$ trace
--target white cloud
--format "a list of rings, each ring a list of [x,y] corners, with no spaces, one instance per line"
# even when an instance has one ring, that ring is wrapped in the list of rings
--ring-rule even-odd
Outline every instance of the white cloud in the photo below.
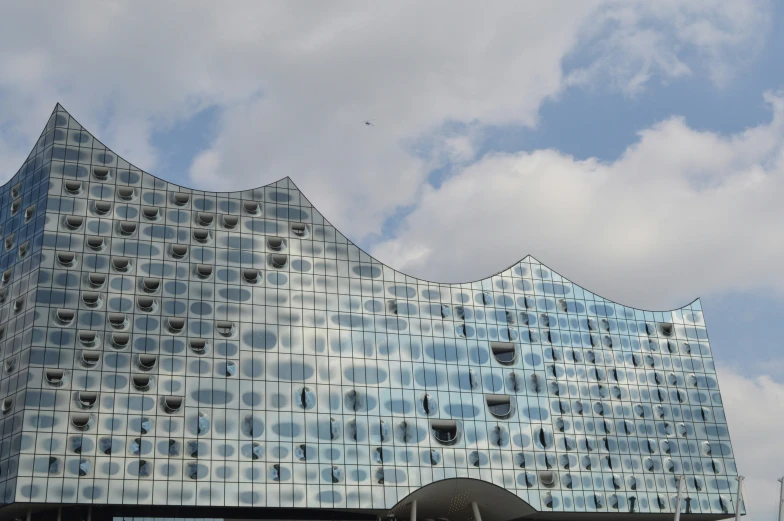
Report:
[[[784,289],[784,275],[779,268],[784,257],[784,244],[772,231],[784,228],[784,96],[770,94],[765,96],[773,111],[771,122],[728,137],[691,129],[681,118],[671,118],[640,132],[639,141],[628,148],[618,160],[606,164],[593,159],[579,161],[554,150],[540,150],[530,153],[492,154],[456,172],[438,188],[425,188],[414,210],[405,219],[397,236],[376,246],[372,253],[409,273],[440,281],[474,280],[500,270],[529,253],[572,280],[613,300],[650,309],[673,309],[708,291],[736,289],[745,290],[765,286]]]
[[[334,223],[355,238],[372,235],[397,208],[414,202],[429,171],[446,163],[470,159],[483,124],[535,125],[540,104],[565,89],[561,62],[576,49],[594,49],[591,81],[640,90],[655,75],[670,77],[690,67],[689,53],[712,55],[716,63],[724,63],[724,48],[746,49],[759,33],[765,7],[754,0],[738,0],[731,3],[685,0],[650,3],[609,0],[566,0],[537,4],[513,2],[484,5],[450,2],[389,2],[375,5],[347,2],[318,6],[290,3],[233,2],[229,4],[161,2],[37,4],[28,2],[6,5],[0,25],[0,159],[5,164],[20,164],[27,148],[18,143],[32,143],[54,102],[61,101],[78,119],[130,161],[154,173],[160,151],[151,140],[151,132],[186,119],[205,107],[216,106],[222,115],[215,140],[192,165],[192,180],[202,188],[256,187],[290,174]],[[461,135],[449,130],[452,121],[469,129]],[[618,70],[606,66],[607,56],[623,65]],[[377,122],[374,128],[361,125],[369,117]]]
[[[583,38],[593,44],[587,46],[587,52],[594,54],[595,59],[571,72],[566,82],[570,84],[595,83],[609,77],[615,86],[630,95],[639,94],[654,76],[659,76],[664,82],[704,69],[716,84],[724,85],[734,76],[736,68],[743,65],[749,56],[759,51],[769,30],[768,15],[771,5],[768,0],[755,0],[747,2],[726,2],[722,0],[698,0],[687,2],[676,0],[659,0],[655,2],[644,0],[622,0],[604,5],[593,23],[585,25]],[[700,58],[687,63],[689,53],[696,54]]]
[[[719,379],[738,470],[746,479],[744,484],[748,513],[753,520],[775,519],[778,504],[779,488],[778,478],[784,476],[784,446],[781,442],[780,432],[784,432],[784,384],[778,383],[765,375],[749,378],[739,375],[731,368],[719,368]]]

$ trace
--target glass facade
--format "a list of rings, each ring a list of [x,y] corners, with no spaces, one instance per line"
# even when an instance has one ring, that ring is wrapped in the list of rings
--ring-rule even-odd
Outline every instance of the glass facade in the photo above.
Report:
[[[540,512],[635,512],[673,515],[677,475],[685,475],[683,512],[718,516],[734,512],[735,465],[700,301],[667,313],[643,311],[607,301],[569,281],[530,257],[489,278],[462,284],[438,284],[407,276],[373,259],[331,226],[287,177],[262,188],[230,193],[205,192],[179,187],[133,167],[94,138],[58,105],[26,163],[2,189],[2,246],[0,327],[2,331],[0,481],[3,503],[269,507],[386,512],[426,485],[454,477],[498,485]]]

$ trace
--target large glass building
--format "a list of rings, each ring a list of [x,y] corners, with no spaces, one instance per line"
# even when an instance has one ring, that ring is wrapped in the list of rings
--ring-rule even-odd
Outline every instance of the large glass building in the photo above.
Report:
[[[288,177],[263,187],[219,194],[181,187],[139,170],[105,147],[58,105],[24,165],[1,190],[2,262],[0,269],[0,330],[2,334],[0,480],[0,519],[107,519],[115,517],[251,518],[348,520],[393,517],[403,520],[506,521],[517,519],[671,519],[676,508],[677,483],[683,483],[681,507],[684,519],[720,519],[735,513],[736,470],[700,301],[666,313],[645,311],[608,301],[565,279],[531,257],[479,282],[444,284],[413,278],[380,263],[343,236],[315,209]]]

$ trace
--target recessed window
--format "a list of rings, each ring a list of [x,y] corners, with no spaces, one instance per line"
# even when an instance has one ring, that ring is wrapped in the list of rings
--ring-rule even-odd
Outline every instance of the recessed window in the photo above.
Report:
[[[422,397],[422,411],[428,416],[432,415],[437,414],[438,410],[438,404],[435,398],[429,393],[425,393]]]
[[[241,430],[244,435],[253,438],[255,438],[261,435],[263,431],[263,425],[261,421],[260,421],[251,414],[247,414],[243,419],[241,426]]]
[[[304,223],[291,223],[291,232],[294,236],[302,238],[308,236],[308,226]]]
[[[130,335],[126,333],[121,333],[113,332],[111,338],[113,347],[117,349],[122,349],[128,346],[130,339]]]
[[[110,172],[109,168],[105,167],[95,166],[93,169],[93,174],[96,179],[100,181],[104,181],[108,180],[110,176]]]
[[[201,212],[197,214],[197,223],[203,226],[209,226],[213,223],[214,219],[214,214],[210,213]]]
[[[151,419],[146,417],[142,417],[140,423],[140,433],[143,435],[150,433],[153,429],[154,425],[154,421]]]
[[[13,269],[12,268],[3,272],[1,278],[3,283],[6,283],[10,281],[12,277],[13,273]],[[3,299],[4,301],[5,296],[4,294]]]
[[[15,312],[19,312],[20,311],[24,308],[25,300],[23,296],[21,296],[14,301],[13,308]],[[2,334],[0,334],[0,337],[2,337]]]
[[[204,339],[198,338],[194,338],[189,340],[189,345],[192,351],[198,355],[202,355],[206,353],[208,349],[209,345],[208,341]]]
[[[84,367],[89,368],[93,368],[97,366],[100,361],[101,352],[96,350],[83,350],[81,353],[81,362]]]
[[[135,199],[136,193],[135,189],[131,187],[124,186],[117,188],[117,196],[121,199],[127,201],[131,201]]]
[[[223,214],[221,218],[223,224],[225,228],[231,229],[235,228],[239,221],[239,216],[233,215]]]
[[[312,389],[308,387],[302,387],[295,392],[295,402],[299,408],[307,410],[311,409],[315,406],[316,402],[316,396]]]
[[[180,456],[181,452],[181,443],[173,439],[169,439],[168,444],[168,457],[176,457]]]
[[[200,448],[198,441],[193,440],[186,443],[186,453],[189,457],[194,458],[199,458]]]
[[[225,321],[217,321],[215,325],[217,332],[221,335],[225,337],[229,337],[233,335],[235,330],[235,326],[233,322]]]
[[[58,309],[55,313],[55,317],[57,321],[60,325],[68,325],[74,320],[75,314],[74,310],[66,309]]]
[[[92,423],[92,416],[89,414],[72,414],[70,420],[72,426],[78,430],[85,431],[89,429]]]
[[[16,367],[16,361],[17,361],[16,357],[12,357],[5,360],[4,364],[6,372],[10,373],[13,372]]]
[[[487,458],[481,452],[477,451],[471,451],[468,456],[468,460],[471,465],[475,467],[479,467],[487,464]]]
[[[173,196],[174,204],[178,206],[183,206],[187,205],[190,199],[190,194],[184,193],[175,193]]]
[[[36,209],[36,205],[30,205],[25,211],[25,222],[29,221],[34,217]]]
[[[138,366],[140,370],[144,371],[148,371],[153,370],[157,362],[157,357],[154,355],[150,355],[142,354],[144,355],[139,355],[138,360]]]
[[[72,195],[76,195],[80,194],[82,190],[82,186],[83,186],[81,181],[69,180],[64,182],[64,188],[67,193]]]
[[[469,367],[468,372],[468,381],[470,389],[477,389],[481,384],[481,382],[475,371]]]
[[[227,361],[226,363],[225,370],[225,376],[227,377],[231,377],[236,376],[237,372],[237,367],[235,362],[231,361]]]
[[[428,453],[429,461],[432,466],[436,466],[436,465],[440,464],[441,460],[442,459],[441,454],[438,450],[432,449],[428,451]]]
[[[507,385],[510,390],[515,393],[519,392],[522,388],[522,379],[516,372],[510,372],[507,377]]]
[[[120,234],[125,236],[129,236],[133,235],[136,231],[137,227],[137,223],[129,221],[121,221],[118,226],[118,230]]]
[[[88,409],[93,407],[97,401],[98,397],[98,392],[78,391],[76,398],[77,402],[81,408]]]
[[[208,243],[211,239],[211,235],[209,230],[197,229],[193,229],[193,237],[196,242],[203,243]]]
[[[152,377],[148,375],[140,374],[136,374],[132,376],[132,384],[134,388],[140,391],[146,391],[150,390],[152,382]]]
[[[91,250],[96,251],[100,251],[104,249],[105,241],[104,237],[96,236],[89,236],[87,239],[87,245]]]
[[[65,225],[67,229],[74,230],[78,230],[83,225],[84,218],[80,216],[69,215],[65,219]]]
[[[185,444],[185,453],[192,458],[199,458],[199,442],[195,440],[191,440]]]
[[[78,338],[81,344],[87,347],[95,347],[98,343],[98,336],[97,332],[88,330],[82,330],[78,332]]]
[[[287,261],[287,255],[283,254],[274,254],[270,256],[270,262],[273,267],[279,269],[285,268]]]
[[[197,435],[202,435],[208,433],[210,429],[210,422],[209,418],[207,414],[203,412],[199,412],[197,419]]]
[[[137,305],[138,309],[144,312],[153,312],[157,307],[157,302],[155,298],[149,297],[137,297]]]
[[[548,488],[554,487],[556,483],[556,476],[555,472],[549,471],[539,471],[538,474],[539,480],[542,485]]]
[[[503,365],[512,365],[515,363],[516,355],[516,350],[513,343],[497,342],[491,342],[491,350],[496,361]]]
[[[671,323],[659,323],[659,331],[662,336],[667,337],[671,337],[674,333],[674,325]]]
[[[2,406],[0,406],[0,409],[3,415],[4,415],[10,412],[13,408],[13,398],[10,397],[6,398],[2,401]]]
[[[430,420],[430,426],[431,432],[436,441],[443,445],[452,445],[456,443],[458,439],[459,433],[457,422],[454,420]]]
[[[171,256],[176,259],[182,259],[186,257],[188,253],[188,246],[179,244],[173,244],[170,249]]]
[[[363,409],[365,404],[365,400],[361,393],[354,389],[352,389],[346,393],[345,398],[345,405],[346,409],[357,412]]]
[[[48,474],[53,475],[59,474],[61,467],[60,462],[58,458],[51,455],[48,460]]]
[[[512,416],[513,412],[511,397],[506,395],[486,395],[486,402],[489,412],[495,417],[501,419],[506,419]]]
[[[282,251],[286,246],[285,242],[282,238],[278,237],[269,237],[267,240],[267,245],[270,250],[275,251]]]
[[[91,468],[91,461],[88,459],[80,459],[78,466],[78,476],[82,477],[90,474]]]
[[[543,389],[542,382],[542,378],[537,373],[533,373],[529,376],[530,390],[535,394],[540,394]]]
[[[601,318],[599,322],[600,328],[605,332],[610,332],[611,326],[609,320],[605,318]]]
[[[243,207],[246,213],[250,215],[256,216],[261,214],[262,208],[260,203],[255,201],[246,201],[243,203]]]
[[[173,414],[180,410],[182,406],[182,396],[167,396],[163,398],[163,410],[169,414]]]
[[[84,437],[80,435],[76,436],[70,437],[69,444],[70,448],[74,454],[81,454],[83,447],[85,446],[84,441]]]
[[[331,480],[333,484],[336,483],[340,483],[343,479],[343,471],[337,466],[332,466],[331,476]]]
[[[130,258],[124,257],[112,257],[112,265],[115,270],[119,272],[128,272],[131,268],[132,264]]]
[[[184,329],[185,323],[185,319],[181,317],[170,317],[167,319],[169,331],[173,333],[180,333]]]
[[[307,461],[308,453],[308,449],[307,445],[301,444],[295,448],[294,453],[295,457],[300,461]],[[262,454],[259,454],[259,459]],[[258,444],[253,443],[257,446]],[[258,458],[253,458],[256,459]]]
[[[50,386],[55,387],[59,387],[64,385],[66,377],[65,371],[61,369],[47,369],[44,373],[45,380]]]
[[[145,460],[139,460],[138,465],[138,476],[141,478],[145,478],[151,476],[153,467],[151,463]]]
[[[94,201],[94,210],[96,214],[101,215],[106,215],[110,213],[112,209],[112,203],[108,201]]]
[[[339,439],[340,435],[340,423],[334,418],[329,418],[329,425],[330,439],[335,440]]]
[[[113,328],[120,329],[126,327],[127,323],[127,316],[123,313],[110,313],[108,316],[108,320],[110,324]]]
[[[158,207],[150,206],[146,206],[142,208],[142,213],[144,218],[150,221],[155,221],[159,219],[160,215],[160,210]]]
[[[7,251],[13,248],[14,244],[15,236],[16,235],[12,234],[5,238],[5,247],[6,251]]]
[[[14,215],[18,212],[20,208],[22,203],[21,199],[17,199],[11,202],[10,211],[11,215]]]
[[[243,269],[242,274],[243,278],[247,283],[252,284],[259,282],[260,278],[260,274],[259,270],[253,269]]]
[[[11,189],[11,196],[14,198],[18,197],[20,193],[22,185],[21,183],[16,183]]]
[[[154,293],[158,291],[161,282],[160,279],[154,278],[142,278],[142,289],[147,293]]]
[[[94,308],[99,307],[102,301],[100,293],[94,292],[82,292],[82,300],[86,307],[90,308]]]
[[[196,266],[196,273],[199,278],[203,279],[207,279],[212,276],[213,269],[212,265],[200,264]]]

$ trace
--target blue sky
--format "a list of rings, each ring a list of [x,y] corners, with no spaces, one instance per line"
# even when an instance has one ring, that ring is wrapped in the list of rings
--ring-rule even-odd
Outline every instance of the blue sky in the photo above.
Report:
[[[208,189],[249,188],[289,176],[340,230],[383,261],[410,274],[445,281],[472,280],[496,272],[529,253],[591,291],[630,305],[667,310],[701,297],[725,396],[740,469],[747,475],[754,517],[769,514],[784,463],[784,448],[747,426],[770,415],[769,432],[784,428],[784,362],[777,325],[784,311],[784,242],[778,233],[784,223],[784,128],[784,9],[766,0],[563,1],[532,9],[531,4],[511,3],[478,10],[467,4],[389,4],[372,10],[363,4],[342,2],[312,10],[299,3],[273,9],[251,3],[215,11],[205,4],[186,11],[175,3],[159,8],[151,19],[141,4],[58,13],[35,5],[5,6],[0,29],[0,155],[8,176],[14,172],[58,101],[100,139],[137,166],[177,183]],[[476,244],[477,256],[464,253],[466,244]]]

